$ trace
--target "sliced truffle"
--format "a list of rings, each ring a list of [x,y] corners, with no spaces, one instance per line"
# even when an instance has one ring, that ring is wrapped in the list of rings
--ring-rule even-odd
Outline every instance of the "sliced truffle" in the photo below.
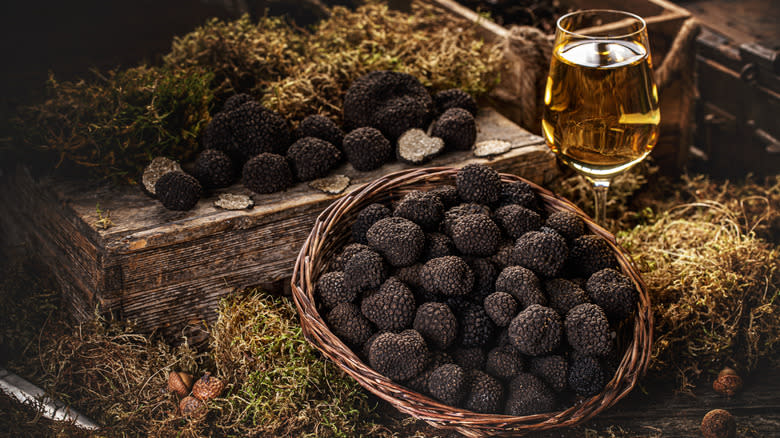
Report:
[[[419,332],[428,343],[429,345],[442,350],[447,349],[453,342],[458,334],[456,317],[451,310],[446,304],[438,302],[428,302],[419,306],[414,317],[413,328]]]
[[[193,173],[204,188],[220,188],[229,186],[235,181],[235,168],[231,159],[225,152],[214,149],[206,149],[200,153],[196,159]]]
[[[542,217],[536,212],[516,204],[508,204],[497,209],[493,216],[496,222],[507,235],[515,240],[527,232],[537,230],[542,226]]]
[[[287,161],[283,156],[270,153],[262,153],[250,159],[244,164],[242,174],[242,181],[244,186],[256,193],[261,194],[265,194],[277,192],[284,190],[293,184],[293,177]]]
[[[419,225],[425,230],[429,231],[434,230],[442,219],[444,212],[444,206],[439,197],[430,193],[417,190],[407,193],[396,205],[392,215],[405,218]]]
[[[169,172],[160,177],[155,184],[155,191],[157,199],[161,202],[164,207],[170,210],[186,211],[192,209],[197,203],[200,198],[202,190],[201,186],[197,179],[183,172],[176,171]]]
[[[347,159],[354,168],[359,171],[368,171],[376,169],[380,167],[391,159],[393,150],[392,144],[379,130],[369,127],[362,127],[350,131],[343,139],[343,149]]]
[[[495,325],[487,314],[482,306],[470,302],[466,302],[457,308],[453,309],[458,323],[458,341],[461,346],[466,347],[480,347],[489,343],[492,339],[496,330]]]
[[[486,206],[474,203],[463,203],[449,209],[445,212],[441,228],[444,233],[452,237],[452,228],[459,219],[470,214],[477,214],[490,215],[490,209]]]
[[[327,141],[311,137],[304,137],[291,145],[287,152],[287,157],[290,162],[292,171],[300,181],[307,181],[324,177],[336,166],[341,159],[341,152],[333,145]]]
[[[579,215],[565,210],[559,210],[549,215],[545,222],[545,226],[552,228],[562,235],[567,241],[571,241],[576,238],[582,236],[585,232],[585,224]]]
[[[484,299],[484,307],[487,314],[496,325],[500,327],[506,327],[518,313],[518,302],[510,294],[503,292],[495,292]]]
[[[398,332],[406,328],[410,328],[415,317],[415,311],[416,307],[414,295],[408,287],[397,278],[391,277],[383,283],[378,292],[372,294],[364,298],[361,303],[361,311],[366,318],[377,326],[378,330]]]
[[[370,246],[380,252],[391,265],[398,267],[414,264],[420,257],[424,249],[425,241],[425,236],[421,227],[408,219],[397,217],[389,217],[375,222],[366,233],[366,237]]]
[[[336,306],[327,314],[326,319],[331,330],[341,339],[345,342],[354,346],[360,346],[368,340],[373,333],[373,329],[370,323],[362,314],[357,306],[351,303],[341,303]]]
[[[445,209],[449,209],[453,207],[459,203],[456,187],[451,185],[440,185],[428,191],[433,194],[439,197],[443,204]]]
[[[338,127],[334,121],[327,117],[318,115],[310,115],[304,118],[299,124],[294,133],[295,139],[300,139],[306,137],[312,137],[324,140],[339,148],[341,147],[344,137],[344,132]]]
[[[502,182],[499,204],[503,205],[512,204],[516,204],[534,211],[538,213],[542,213],[537,196],[531,185],[523,181],[518,181],[514,182]]]
[[[606,383],[606,376],[598,360],[593,357],[581,354],[573,354],[568,367],[568,386],[579,395],[585,397],[589,397],[597,394],[602,391]]]
[[[449,150],[469,150],[475,141],[477,132],[476,121],[470,112],[461,108],[452,108],[445,111],[433,124],[431,128],[431,135],[440,138],[444,141],[445,147]]]
[[[519,313],[512,321],[509,326],[508,332],[511,342],[521,353],[532,356],[546,355],[554,351],[560,344],[562,333],[562,323],[561,318],[555,310],[535,303]]]
[[[575,306],[589,302],[588,298],[584,290],[574,283],[566,279],[558,278],[544,281],[544,287],[548,300],[549,306],[557,311],[563,318]]]
[[[474,283],[474,276],[469,266],[462,258],[455,256],[446,256],[430,260],[425,263],[420,273],[421,282],[424,288],[431,293],[449,296],[467,295],[472,291]]]
[[[247,102],[254,101],[253,97],[251,95],[244,93],[235,94],[226,100],[223,106],[222,112],[228,112],[234,110],[242,105]]]
[[[503,387],[498,380],[479,370],[469,370],[467,375],[468,385],[467,394],[463,403],[464,408],[474,412],[483,413],[496,413],[500,411],[504,395]]]
[[[485,204],[491,204],[499,200],[502,188],[502,184],[499,173],[484,164],[468,164],[460,169],[456,175],[456,187],[460,198],[466,202],[471,202]]]
[[[456,364],[444,364],[433,371],[428,380],[428,388],[429,392],[432,396],[446,404],[456,406],[465,395],[467,387],[467,375],[465,370]]]
[[[344,263],[344,284],[347,289],[358,293],[367,290],[379,288],[386,278],[386,268],[385,263],[381,256],[373,250],[367,249],[359,252],[355,254]]]
[[[552,356],[532,357],[529,362],[529,372],[540,378],[551,387],[554,391],[559,392],[563,391],[567,386],[567,376],[568,364],[565,358],[560,355],[550,355]]]
[[[603,356],[610,352],[611,348],[611,339],[609,333],[609,323],[602,309],[598,305],[587,303],[581,304],[571,309],[566,315],[565,324],[567,339],[569,344],[577,351],[581,353],[593,356]]]
[[[346,263],[350,258],[359,252],[363,250],[370,250],[370,248],[366,245],[358,243],[351,243],[353,244],[346,245],[338,255],[334,258],[330,268],[330,270],[343,270]]]
[[[276,112],[266,108],[254,101],[248,101],[227,113],[231,124],[234,148],[244,160],[248,159],[262,153],[285,154],[292,140],[290,131],[284,118]]]
[[[422,336],[414,330],[405,330],[399,334],[391,333],[383,333],[374,340],[369,350],[369,363],[374,370],[395,381],[401,381],[410,379],[421,373],[426,367],[430,359],[430,352]]]
[[[357,292],[346,288],[344,284],[344,273],[341,271],[334,271],[323,274],[319,279],[316,287],[316,291],[323,303],[328,308],[332,308],[341,303],[346,303],[353,302],[357,297]]]
[[[478,106],[473,97],[462,89],[453,88],[453,89],[444,90],[439,92],[434,95],[435,106],[438,114],[442,114],[450,108],[462,108],[468,111],[472,116],[477,117]]]
[[[475,278],[474,288],[471,295],[471,299],[477,302],[483,302],[486,297],[495,291],[495,284],[499,271],[492,262],[485,258],[467,258],[466,261],[473,273]]]
[[[367,244],[366,233],[373,224],[380,220],[391,216],[391,210],[382,204],[377,203],[373,203],[362,209],[358,214],[352,226],[352,236],[354,241],[363,244]]]
[[[486,353],[482,348],[476,347],[464,348],[466,347],[460,347],[452,350],[452,356],[455,362],[460,366],[468,370],[472,369],[483,370],[485,366],[486,358]]]
[[[523,359],[521,354],[515,348],[510,345],[503,345],[490,350],[487,355],[485,369],[487,373],[499,379],[505,380],[510,379],[523,371]]]
[[[524,416],[541,413],[549,412],[555,409],[556,401],[554,392],[540,379],[532,374],[528,373],[520,373],[510,381],[505,411],[506,415],[519,416]]]
[[[432,233],[426,233],[426,241],[425,248],[421,261],[426,262],[432,259],[442,257],[453,255],[455,250],[454,242],[448,236],[436,232]]]
[[[402,134],[398,140],[396,154],[398,159],[403,162],[414,165],[419,165],[429,161],[444,151],[445,147],[445,141],[441,138],[429,136],[426,132],[420,129],[415,128],[409,130]]]
[[[542,291],[541,283],[537,276],[530,270],[521,266],[509,266],[501,271],[496,280],[496,291],[507,292],[517,299],[523,309],[533,304],[546,305],[547,301],[545,296]]]
[[[515,263],[531,270],[540,276],[549,278],[556,277],[562,270],[567,260],[569,252],[565,240],[559,235],[544,233],[536,231],[532,231],[523,235],[516,241],[513,253],[513,259]]]
[[[452,239],[457,249],[463,254],[481,257],[493,255],[496,251],[501,241],[501,233],[498,227],[487,215],[479,214],[464,215],[456,221],[452,227]]]
[[[617,268],[617,261],[612,250],[604,239],[595,235],[583,235],[573,240],[570,247],[568,264],[571,272],[576,275],[584,278],[588,278],[594,273],[606,268]]]
[[[628,277],[616,270],[611,268],[605,268],[595,273],[588,279],[585,287],[588,295],[592,301],[603,309],[607,316],[615,320],[621,320],[630,316],[633,312],[638,300],[638,295],[633,283]]]

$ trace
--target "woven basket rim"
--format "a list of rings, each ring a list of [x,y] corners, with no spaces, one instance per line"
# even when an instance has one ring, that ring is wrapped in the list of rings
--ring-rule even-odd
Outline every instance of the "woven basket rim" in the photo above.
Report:
[[[633,324],[633,334],[615,374],[599,394],[581,401],[562,411],[518,417],[499,414],[480,414],[447,405],[405,387],[376,372],[366,364],[346,345],[330,331],[317,309],[314,293],[314,284],[325,266],[322,254],[333,243],[345,238],[335,234],[340,219],[347,213],[356,211],[377,198],[438,185],[444,182],[454,184],[454,176],[460,168],[450,167],[434,167],[401,170],[384,176],[362,185],[330,204],[317,218],[296,260],[291,281],[292,295],[299,315],[303,333],[308,342],[370,392],[388,402],[400,411],[425,421],[435,427],[453,429],[467,436],[501,435],[505,436],[572,426],[586,421],[616,403],[630,392],[647,369],[652,341],[653,322],[649,296],[645,285],[627,252],[621,247],[611,233],[597,224],[576,205],[529,180],[510,174],[500,174],[503,181],[522,181],[528,183],[535,191],[548,211],[568,210],[581,217],[591,232],[604,238],[615,254],[622,272],[633,281],[639,294],[639,298]]]

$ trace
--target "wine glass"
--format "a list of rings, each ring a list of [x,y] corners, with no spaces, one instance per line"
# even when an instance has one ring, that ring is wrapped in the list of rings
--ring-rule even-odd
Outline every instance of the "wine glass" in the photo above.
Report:
[[[566,14],[557,21],[555,42],[545,89],[542,131],[547,144],[560,159],[592,183],[595,196],[595,221],[601,225],[605,224],[607,192],[612,178],[643,160],[656,144],[660,119],[657,87],[654,80],[645,21],[638,16],[627,12],[608,10],[586,10]]]

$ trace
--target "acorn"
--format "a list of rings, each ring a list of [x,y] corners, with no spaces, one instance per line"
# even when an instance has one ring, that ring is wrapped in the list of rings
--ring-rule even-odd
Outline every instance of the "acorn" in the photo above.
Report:
[[[209,372],[206,372],[203,377],[196,381],[192,389],[192,395],[197,398],[203,401],[207,401],[219,396],[224,388],[224,383],[220,380],[214,377],[213,378]]]
[[[193,384],[194,376],[188,373],[182,372],[170,371],[168,379],[168,390],[175,393],[181,397],[184,397],[188,395]]]
[[[713,383],[713,389],[719,393],[730,397],[736,394],[742,387],[742,380],[735,370],[727,367],[721,371],[716,379]]]
[[[182,416],[197,418],[201,417],[205,415],[207,411],[203,402],[194,397],[190,396],[186,396],[180,401],[179,405],[179,409]]]
[[[734,418],[728,411],[721,409],[714,409],[706,414],[703,419],[701,425],[702,434],[704,438],[734,438],[736,435],[736,423]]]

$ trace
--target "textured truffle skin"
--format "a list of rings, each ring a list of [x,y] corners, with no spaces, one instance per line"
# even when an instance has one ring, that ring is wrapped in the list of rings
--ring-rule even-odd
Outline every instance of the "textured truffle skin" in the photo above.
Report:
[[[564,210],[559,210],[547,217],[544,225],[555,230],[569,242],[585,233],[585,225],[582,219],[577,214]]]
[[[593,356],[603,356],[609,353],[611,349],[611,339],[609,335],[609,323],[602,309],[598,305],[587,303],[581,304],[573,308],[567,313],[565,321],[566,332],[568,343],[577,351],[581,353]]]
[[[391,333],[383,333],[374,340],[369,351],[369,363],[374,370],[395,381],[401,381],[410,379],[421,373],[426,367],[430,359],[430,352],[422,336],[414,330],[405,330],[399,334]]]
[[[352,226],[352,237],[355,242],[363,244],[367,244],[366,233],[371,226],[378,221],[391,216],[391,210],[382,204],[376,203],[367,206],[359,212]]]
[[[421,227],[408,219],[397,217],[389,217],[378,221],[371,226],[366,233],[366,237],[370,246],[380,252],[390,264],[397,267],[410,265],[415,263],[423,252],[425,243],[425,236]]]
[[[239,93],[232,96],[225,101],[222,111],[227,112],[231,111],[239,107],[245,103],[254,100],[251,95],[244,93]]]
[[[477,103],[471,95],[460,89],[454,88],[452,89],[444,90],[437,93],[433,97],[436,109],[438,114],[442,114],[450,108],[462,108],[466,110],[474,117],[476,117],[478,109]]]
[[[414,190],[405,195],[397,204],[393,212],[394,216],[402,217],[410,220],[420,225],[423,229],[428,231],[435,230],[442,218],[444,213],[444,206],[439,197],[431,193]]]
[[[357,252],[344,263],[344,284],[347,289],[358,293],[366,290],[379,288],[386,278],[386,270],[385,263],[381,256],[373,250],[368,249]]]
[[[155,192],[157,197],[165,208],[172,210],[184,211],[192,209],[197,203],[200,198],[202,190],[201,186],[197,179],[183,172],[175,171],[164,174],[155,184]]]
[[[728,411],[721,409],[714,409],[709,412],[703,417],[701,425],[701,430],[703,438],[736,438],[736,423],[733,416]]]
[[[398,332],[411,326],[415,316],[416,305],[414,296],[409,288],[397,278],[391,277],[382,284],[379,291],[364,298],[361,303],[361,311],[366,318],[377,326],[378,330]]]
[[[598,394],[603,388],[606,383],[606,380],[604,371],[596,358],[590,356],[579,354],[573,354],[569,364],[568,373],[568,386],[579,395],[585,397],[589,397]]]
[[[235,151],[245,160],[262,153],[269,153],[284,154],[291,142],[291,135],[285,119],[277,113],[264,107],[255,101],[248,101],[231,111],[227,113],[231,124],[233,142]]]
[[[448,353],[441,351],[431,351],[431,358],[428,364],[423,371],[411,379],[405,381],[404,385],[411,389],[420,393],[429,394],[428,382],[430,377],[434,370],[435,370],[442,365],[449,363],[453,363],[453,360]]]
[[[538,230],[542,224],[542,219],[540,215],[534,211],[515,204],[508,204],[497,209],[493,216],[494,220],[508,236],[514,239],[518,238],[527,232]]]
[[[517,181],[515,182],[502,182],[499,204],[503,205],[514,204],[527,208],[541,214],[538,198],[532,187],[527,183],[523,181]]]
[[[201,143],[204,149],[215,149],[220,150],[243,159],[235,148],[233,141],[233,130],[230,116],[228,112],[219,112],[213,116],[211,120],[203,131],[201,139]]]
[[[482,164],[468,164],[460,169],[456,175],[456,187],[460,198],[464,201],[485,204],[491,204],[497,201],[501,195],[502,185],[499,173],[487,166]]]
[[[485,366],[486,358],[485,350],[478,347],[472,347],[468,348],[460,347],[452,351],[453,358],[456,363],[463,368],[468,370],[472,369],[483,370]]]
[[[505,292],[495,292],[484,299],[484,307],[486,312],[493,322],[499,327],[505,327],[509,325],[512,320],[518,313],[518,302],[509,294]]]
[[[560,355],[550,355],[552,356],[532,357],[529,362],[529,372],[537,376],[550,386],[555,392],[560,392],[566,389],[567,383],[567,376],[568,364],[565,358]]]
[[[347,159],[354,168],[359,171],[368,171],[376,169],[380,167],[391,159],[393,152],[393,147],[390,141],[377,129],[370,127],[362,127],[350,131],[343,139],[343,149]]]
[[[614,269],[610,268],[605,268],[595,273],[588,279],[585,287],[588,295],[592,301],[602,307],[607,316],[616,320],[621,320],[626,318],[632,314],[638,299],[638,295],[633,283],[628,277]]]
[[[345,95],[343,106],[344,124],[350,129],[366,126],[370,126],[379,129],[390,141],[394,141],[402,134],[412,128],[426,129],[434,110],[433,100],[423,85],[414,77],[408,74],[389,71],[374,71],[363,76],[352,82]]]
[[[495,284],[498,274],[498,270],[494,264],[489,260],[485,258],[467,258],[466,261],[474,275],[475,281],[473,290],[471,295],[471,299],[477,302],[483,302],[486,297],[495,291]]]
[[[262,153],[250,159],[244,164],[242,174],[242,181],[245,186],[254,192],[260,194],[272,193],[284,190],[293,184],[293,176],[286,159],[280,155],[269,153]]]
[[[304,118],[299,124],[294,133],[295,139],[300,139],[306,137],[312,137],[324,140],[339,148],[343,145],[344,132],[335,124],[335,122],[327,117],[318,115],[310,115]]]
[[[546,280],[544,283],[544,289],[548,299],[549,306],[557,311],[563,318],[575,306],[589,302],[588,298],[584,290],[571,281],[561,278]]]
[[[513,251],[513,258],[514,262],[521,266],[528,268],[540,276],[549,278],[556,277],[562,270],[567,260],[568,254],[568,249],[565,241],[560,235],[544,233],[536,231],[531,231],[518,238]]]
[[[219,188],[226,187],[232,184],[235,179],[235,168],[231,159],[225,152],[214,149],[206,149],[200,153],[196,159],[193,173],[204,188]]]
[[[474,412],[483,413],[496,413],[500,411],[504,393],[501,383],[496,379],[483,372],[476,370],[469,370],[467,375],[468,385],[467,395],[463,403],[464,408]]]
[[[458,324],[458,340],[461,346],[466,347],[480,347],[485,345],[492,340],[495,330],[495,325],[489,317],[482,306],[470,302],[466,302],[454,309]]]
[[[459,203],[456,187],[451,185],[441,185],[429,190],[429,193],[433,194],[439,197],[444,205],[445,209],[449,209]]]
[[[468,264],[462,259],[456,256],[446,256],[430,260],[425,263],[421,269],[420,276],[423,287],[430,293],[448,296],[468,295],[472,290],[474,283],[474,276]]]
[[[511,342],[521,353],[532,356],[537,356],[549,354],[559,346],[562,335],[562,321],[557,312],[550,308],[535,304],[530,306],[518,314],[509,325],[508,332]]]
[[[496,280],[496,291],[507,292],[520,302],[521,308],[526,308],[533,304],[546,305],[547,301],[545,296],[542,291],[541,283],[538,277],[530,270],[521,266],[508,266],[501,271]]]
[[[394,273],[393,275],[400,279],[405,284],[411,288],[413,292],[417,292],[418,289],[422,289],[422,285],[420,277],[420,271],[422,268],[422,263],[417,263],[412,265],[395,269]],[[418,301],[419,305],[427,301]]]
[[[617,262],[614,254],[605,240],[598,236],[594,235],[583,235],[573,240],[570,247],[568,264],[571,271],[576,275],[584,278],[588,278],[594,273],[606,268],[617,268]]]
[[[368,340],[373,333],[373,329],[370,323],[362,314],[357,306],[351,303],[341,303],[336,306],[327,314],[326,319],[331,330],[341,339],[347,343],[356,346],[360,346]]]
[[[472,214],[477,214],[490,215],[490,209],[486,206],[474,203],[462,203],[445,211],[443,221],[441,225],[442,232],[450,236],[453,234],[452,229],[456,222],[463,217]]]
[[[437,349],[443,350],[448,348],[456,338],[457,334],[457,321],[455,316],[451,310],[446,304],[437,302],[428,302],[418,306],[412,327],[421,334],[428,344]]]
[[[433,371],[428,380],[428,390],[431,395],[446,404],[453,406],[457,405],[465,395],[467,387],[467,376],[466,371],[456,364],[444,364]]]
[[[556,402],[554,393],[541,379],[529,373],[520,373],[510,382],[505,411],[506,415],[519,416],[525,416],[540,413],[549,412],[554,410]]]
[[[290,162],[291,168],[299,181],[308,181],[326,176],[332,168],[336,166],[341,159],[341,153],[337,148],[327,141],[311,137],[304,137],[291,145],[287,152],[287,157]]]
[[[341,271],[333,271],[322,275],[318,281],[316,288],[317,293],[324,305],[328,308],[332,308],[341,303],[346,303],[353,302],[357,297],[357,292],[346,288],[344,284],[344,273]]]
[[[422,257],[422,261],[426,262],[432,259],[442,257],[453,255],[455,250],[454,242],[449,237],[441,233],[434,232],[432,233],[426,233],[426,239],[425,248]]]
[[[330,269],[335,271],[339,270],[343,271],[345,265],[348,260],[353,256],[359,252],[363,250],[370,250],[370,248],[366,245],[358,243],[351,243],[353,244],[346,245],[338,255],[334,258]]]
[[[474,143],[477,134],[476,121],[470,112],[461,108],[450,108],[443,113],[433,124],[431,130],[431,135],[440,138],[444,140],[445,146],[448,150],[469,150]]]
[[[485,369],[487,373],[499,379],[510,379],[523,371],[523,361],[522,356],[515,348],[510,345],[503,345],[490,350],[487,355]]]
[[[487,215],[479,214],[470,214],[462,217],[456,221],[452,227],[452,239],[457,249],[463,254],[482,257],[493,255],[496,251],[501,241],[501,233],[499,228]]]

